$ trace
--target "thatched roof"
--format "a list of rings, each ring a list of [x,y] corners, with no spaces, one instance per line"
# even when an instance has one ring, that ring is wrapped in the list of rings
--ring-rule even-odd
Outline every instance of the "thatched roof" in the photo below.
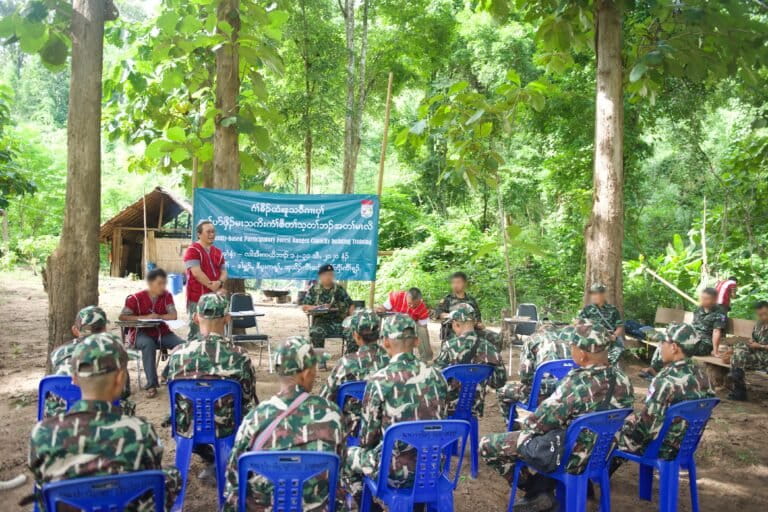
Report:
[[[106,242],[112,238],[113,230],[118,227],[144,228],[144,204],[146,200],[146,218],[148,227],[156,227],[160,213],[161,203],[163,211],[162,224],[166,223],[185,211],[192,214],[192,206],[185,200],[177,197],[167,190],[161,187],[157,187],[143,197],[124,209],[111,219],[105,222],[100,229],[100,242]]]

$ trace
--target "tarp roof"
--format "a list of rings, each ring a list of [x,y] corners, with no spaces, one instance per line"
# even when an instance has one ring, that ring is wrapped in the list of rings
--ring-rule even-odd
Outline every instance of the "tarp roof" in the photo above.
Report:
[[[146,211],[147,227],[156,228],[162,203],[163,213],[162,224],[166,223],[185,211],[192,214],[192,206],[184,199],[179,198],[167,190],[161,187],[157,187],[127,207],[102,225],[100,229],[100,242],[105,242],[112,238],[114,228],[125,227],[144,228],[144,205],[146,200]]]

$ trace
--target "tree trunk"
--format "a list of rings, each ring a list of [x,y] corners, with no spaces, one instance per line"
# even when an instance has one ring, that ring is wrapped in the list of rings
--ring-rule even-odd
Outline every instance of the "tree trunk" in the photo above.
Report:
[[[346,76],[346,103],[344,137],[344,153],[342,193],[352,193],[354,189],[354,168],[353,168],[355,104],[355,46],[354,42],[355,20],[354,0],[345,0],[345,9],[344,13],[347,56]]]
[[[499,222],[503,244],[505,267],[507,278],[507,287],[509,304],[513,313],[517,311],[516,298],[516,288],[514,272],[512,266],[509,253],[510,243],[507,228],[506,215],[503,206],[503,199],[500,188],[497,194],[499,217]],[[498,177],[496,182],[501,183]]]
[[[593,203],[589,222],[585,229],[586,253],[585,302],[590,284],[600,282],[607,287],[608,301],[623,309],[622,276],[623,213],[623,107],[621,41],[621,12],[618,3],[611,0],[600,0],[597,9],[596,49],[597,53],[595,153],[593,184]]]
[[[309,31],[306,8],[306,2],[302,1],[301,6],[303,25],[303,40],[302,57],[304,64],[305,92],[303,115],[303,120],[305,131],[304,141],[305,163],[305,193],[311,194],[312,176],[312,166],[313,138],[311,120],[310,116],[312,107],[313,93],[313,85],[310,75],[311,69]],[[296,188],[298,194],[298,177]]]
[[[71,25],[72,41],[71,71],[67,136],[67,172],[66,205],[59,244],[48,260],[43,279],[49,300],[48,321],[48,352],[71,338],[71,326],[78,310],[83,307],[98,304],[98,294],[101,158],[100,137],[104,24],[106,19],[115,19],[117,14],[112,4],[103,0],[74,0]]]

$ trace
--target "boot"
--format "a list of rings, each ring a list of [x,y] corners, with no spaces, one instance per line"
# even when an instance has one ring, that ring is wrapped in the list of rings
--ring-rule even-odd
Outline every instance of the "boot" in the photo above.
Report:
[[[747,401],[747,390],[744,371],[745,370],[737,368],[732,370],[727,376],[727,379],[731,382],[733,389],[728,395],[729,400],[742,401]]]

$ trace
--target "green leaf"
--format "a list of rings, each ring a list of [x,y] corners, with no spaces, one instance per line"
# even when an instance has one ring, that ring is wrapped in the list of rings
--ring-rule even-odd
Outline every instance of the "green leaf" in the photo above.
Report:
[[[513,240],[522,232],[522,228],[519,226],[515,224],[510,223],[507,227],[506,232],[507,230],[507,235],[509,240]]]
[[[159,159],[167,153],[168,142],[162,139],[155,139],[146,147],[145,152],[145,157],[152,159]]]
[[[486,122],[481,125],[479,132],[480,137],[486,137],[490,135],[492,131],[493,127],[493,123],[491,122]]]
[[[172,36],[175,32],[175,28],[178,20],[178,13],[171,11],[165,13],[158,17],[157,22],[157,26],[164,32]]]
[[[212,160],[213,156],[213,145],[209,142],[207,142],[195,151],[195,156],[202,162],[207,162]]]
[[[166,132],[166,136],[169,140],[177,142],[184,142],[186,139],[185,131],[182,127],[178,126],[174,126],[169,128],[168,128]]]
[[[189,158],[190,154],[186,148],[178,147],[171,152],[171,159],[177,164]]]
[[[14,13],[12,13],[0,19],[0,38],[7,38],[15,34],[17,23],[18,25],[18,20]]]
[[[485,114],[485,110],[484,109],[480,109],[468,119],[465,123],[465,125],[469,125],[472,124],[477,121]]]
[[[215,123],[213,118],[210,118],[205,121],[201,127],[200,132],[200,138],[207,138],[213,136],[215,129]]]
[[[449,88],[448,93],[452,95],[456,94],[465,90],[469,85],[470,84],[466,81],[462,81],[455,83]]]
[[[408,139],[409,133],[410,132],[409,128],[403,128],[403,129],[399,131],[396,137],[395,141],[395,145],[400,146],[406,143]]]
[[[267,129],[261,126],[255,126],[253,130],[253,136],[256,142],[258,148],[263,151],[266,151],[270,148],[271,144],[269,133]]]
[[[40,51],[40,57],[46,65],[54,69],[63,66],[66,62],[68,55],[69,49],[66,42],[62,36],[56,33],[52,33]]]
[[[198,18],[194,15],[186,15],[182,20],[180,28],[180,32],[187,35],[194,35],[202,29],[202,24]]]
[[[264,100],[268,99],[268,93],[265,82],[260,74],[256,72],[250,74],[251,87],[256,96]]]
[[[643,62],[638,62],[633,68],[630,73],[629,78],[630,82],[635,82],[639,80],[643,76],[647,69],[647,65]]]
[[[166,92],[170,92],[183,84],[184,78],[182,74],[178,71],[174,70],[167,70],[163,75],[161,83],[161,88]]]
[[[519,74],[514,70],[508,70],[506,76],[507,81],[511,82],[520,87],[521,81]]]
[[[235,116],[232,116],[224,118],[220,121],[220,125],[224,127],[229,127],[236,124],[237,122],[237,117]]]

